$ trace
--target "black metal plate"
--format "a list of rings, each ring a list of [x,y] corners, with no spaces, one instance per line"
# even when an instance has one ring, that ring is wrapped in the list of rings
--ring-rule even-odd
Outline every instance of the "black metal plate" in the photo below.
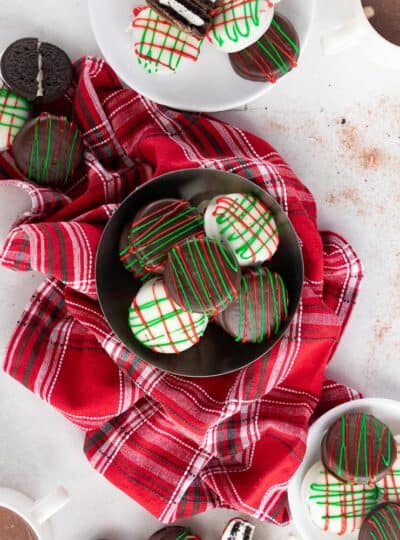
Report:
[[[192,377],[217,376],[237,370],[251,363],[271,349],[280,339],[287,329],[298,307],[302,291],[304,275],[302,253],[298,238],[290,221],[282,209],[272,197],[252,182],[234,174],[210,169],[188,169],[165,174],[145,184],[133,192],[126,198],[107,224],[101,239],[96,259],[96,281],[99,301],[105,317],[112,330],[129,349],[153,366],[172,373]],[[196,205],[219,194],[227,194],[237,192],[252,193],[264,202],[272,212],[276,221],[280,237],[280,248],[269,263],[269,267],[281,274],[288,289],[289,299],[289,316],[278,335],[260,344],[246,344],[238,343],[218,326],[210,323],[200,343],[179,355],[155,353],[141,345],[134,337],[128,325],[128,309],[141,283],[125,270],[119,260],[119,241],[124,225],[129,222],[141,207],[153,201],[163,198],[183,198],[191,201]]]

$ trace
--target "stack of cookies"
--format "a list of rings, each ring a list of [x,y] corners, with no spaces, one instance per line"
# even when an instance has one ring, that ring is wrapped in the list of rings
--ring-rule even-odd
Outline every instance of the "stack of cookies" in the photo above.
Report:
[[[185,199],[163,199],[152,202],[141,209],[124,228],[120,241],[120,259],[125,268],[144,283],[133,299],[129,312],[129,325],[136,339],[151,350],[165,354],[180,353],[198,343],[210,322],[219,325],[239,343],[260,343],[279,333],[288,313],[288,295],[284,280],[267,266],[279,247],[279,235],[273,215],[263,202],[250,193],[232,193],[216,196],[198,208]]]

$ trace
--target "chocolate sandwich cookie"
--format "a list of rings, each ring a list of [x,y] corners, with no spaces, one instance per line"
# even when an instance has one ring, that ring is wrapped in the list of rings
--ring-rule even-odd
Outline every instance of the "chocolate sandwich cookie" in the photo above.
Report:
[[[164,275],[166,286],[171,296],[177,304],[194,313],[203,313],[213,317],[225,309],[233,301],[237,298],[241,275],[240,268],[233,253],[219,241],[214,241],[204,237],[202,238],[190,238],[173,247],[169,253]]]
[[[160,14],[163,17],[174,24],[183,31],[194,36],[199,39],[203,39],[209,30],[211,25],[212,13],[219,0],[147,0],[147,4]]]
[[[251,523],[242,519],[238,518],[233,518],[226,526],[220,540],[252,540],[255,528]]]
[[[54,116],[44,112],[38,117],[28,122],[17,135],[12,146],[12,151],[17,165],[24,175],[40,184],[51,185],[55,187],[65,186],[72,178],[75,172],[82,162],[83,158],[83,143],[81,135],[76,125],[65,117]]]
[[[387,473],[393,465],[397,455],[397,447],[396,442],[388,426],[372,415],[362,412],[357,412],[343,415],[331,425],[322,442],[321,449],[322,462],[328,471],[341,480],[355,484],[373,484]]]
[[[25,99],[15,94],[6,88],[0,88],[0,151],[10,148],[17,134],[30,117],[31,109],[29,102]]]
[[[277,14],[272,21],[271,25],[261,38],[253,44],[241,51],[230,54],[229,58],[232,65],[237,74],[246,79],[263,82],[271,82],[273,83],[297,66],[297,62],[300,52],[299,37],[292,24],[287,19]]]
[[[376,506],[367,516],[363,523],[358,536],[359,540],[400,540],[400,506],[396,504],[387,502]]]
[[[130,226],[129,231],[125,230],[121,238],[120,251],[120,258],[123,265],[137,277],[141,277],[148,272],[159,273],[163,272],[168,253],[175,244],[186,238],[196,234],[201,234],[203,222],[202,216],[187,201],[178,199],[162,199],[151,203],[142,208],[136,215]]]
[[[170,526],[162,529],[153,534],[148,540],[201,540],[198,536],[194,535],[189,528],[180,526]]]
[[[46,103],[53,101],[63,96],[70,85],[73,77],[73,68],[70,60],[66,53],[58,47],[52,44],[40,41],[36,38],[23,38],[14,42],[6,49],[1,58],[1,74],[6,85],[15,93],[31,101]]]
[[[266,268],[259,267],[246,269],[242,275],[238,299],[229,305],[227,309],[218,315],[216,320],[222,328],[239,342],[245,342],[260,343],[265,339],[277,334],[281,327],[282,322],[287,318],[288,310],[288,293],[283,280],[279,274],[272,272]]]

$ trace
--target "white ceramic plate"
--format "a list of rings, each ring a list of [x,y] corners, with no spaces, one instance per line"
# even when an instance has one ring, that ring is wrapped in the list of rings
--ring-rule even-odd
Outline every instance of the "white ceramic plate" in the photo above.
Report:
[[[98,44],[106,60],[126,84],[152,100],[175,109],[211,112],[225,110],[240,106],[259,97],[276,85],[245,80],[235,73],[226,54],[214,49],[208,42],[204,42],[198,61],[188,63],[174,74],[148,74],[138,63],[134,56],[132,34],[128,30],[133,6],[145,5],[145,0],[89,0],[89,12],[93,30]],[[277,13],[283,14],[292,22],[300,37],[301,48],[303,52],[311,28],[316,0],[281,0],[276,9]]]
[[[310,520],[306,499],[303,495],[302,490],[303,479],[310,467],[320,459],[320,449],[323,436],[332,423],[344,413],[361,410],[373,414],[386,423],[395,435],[400,434],[400,402],[377,398],[369,398],[346,403],[333,409],[317,420],[310,429],[307,441],[307,450],[303,462],[289,484],[288,497],[294,525],[304,540],[320,540],[357,539],[358,531],[345,535],[340,536],[322,531]]]

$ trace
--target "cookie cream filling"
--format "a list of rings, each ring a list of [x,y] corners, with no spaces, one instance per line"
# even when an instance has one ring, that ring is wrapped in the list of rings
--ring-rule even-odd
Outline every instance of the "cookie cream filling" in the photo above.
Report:
[[[160,5],[169,7],[175,11],[178,14],[187,20],[191,24],[195,26],[200,26],[204,25],[205,21],[200,17],[191,11],[182,4],[176,0],[159,0]]]
[[[248,522],[244,521],[240,519],[233,519],[228,525],[225,530],[220,540],[252,540],[255,527]]]
[[[42,97],[43,95],[43,59],[41,51],[41,43],[38,39],[38,71],[36,79],[37,83],[37,90],[36,97]]]

